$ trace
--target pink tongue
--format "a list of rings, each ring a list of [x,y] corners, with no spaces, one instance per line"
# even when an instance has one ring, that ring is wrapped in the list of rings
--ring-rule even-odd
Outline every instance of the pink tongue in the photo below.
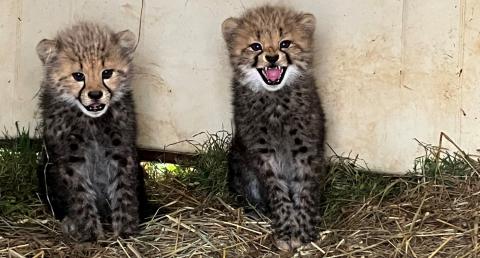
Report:
[[[267,79],[270,81],[276,81],[280,78],[281,74],[281,70],[277,68],[273,68],[275,69],[267,69],[266,74]]]

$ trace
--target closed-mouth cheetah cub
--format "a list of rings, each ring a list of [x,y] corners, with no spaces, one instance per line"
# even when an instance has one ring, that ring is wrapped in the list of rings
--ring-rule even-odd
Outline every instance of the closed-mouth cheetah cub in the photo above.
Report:
[[[38,170],[41,191],[45,201],[49,204],[58,219],[62,219],[62,231],[74,240],[81,241],[94,240],[103,236],[102,222],[110,222],[115,237],[131,235],[137,231],[139,220],[139,204],[144,198],[143,170],[139,166],[135,145],[136,139],[136,121],[130,81],[132,72],[131,62],[136,42],[136,36],[128,30],[116,33],[104,26],[86,22],[82,22],[62,31],[52,40],[45,39],[39,42],[36,49],[45,69],[40,91],[40,103],[45,151],[44,161]]]
[[[316,239],[317,231],[315,225],[318,219],[318,202],[323,174],[324,130],[324,116],[315,84],[312,67],[315,20],[313,15],[294,11],[283,7],[264,6],[248,10],[240,18],[229,18],[222,23],[222,32],[228,48],[233,74],[232,82],[234,119],[234,137],[229,156],[229,175],[231,188],[259,208],[271,212],[277,247],[282,250],[291,250]]]

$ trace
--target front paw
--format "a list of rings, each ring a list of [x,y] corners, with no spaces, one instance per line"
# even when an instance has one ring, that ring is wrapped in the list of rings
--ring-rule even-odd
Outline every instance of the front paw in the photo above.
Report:
[[[298,248],[304,245],[304,243],[300,240],[297,238],[293,238],[288,240],[283,240],[277,239],[275,242],[276,246],[280,251],[285,252],[290,252],[294,251]]]
[[[290,252],[292,249],[289,242],[290,242],[289,240],[285,240],[277,239],[275,242],[276,247],[281,251],[284,252]]]
[[[138,233],[138,221],[137,219],[125,220],[125,217],[122,221],[122,219],[115,219],[114,217],[112,226],[114,235],[113,233],[114,238],[119,238],[119,237],[123,238],[127,238]]]
[[[62,231],[64,235],[75,241],[79,242],[94,241],[103,238],[103,231],[102,226],[98,219],[88,220],[73,219],[67,216],[63,219],[62,224]]]
[[[292,238],[290,241],[290,248],[291,246],[292,250],[294,250],[300,247],[304,244],[304,242],[297,238]]]

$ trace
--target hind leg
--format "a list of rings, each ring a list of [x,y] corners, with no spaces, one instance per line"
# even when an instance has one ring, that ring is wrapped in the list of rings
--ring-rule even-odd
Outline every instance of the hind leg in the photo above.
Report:
[[[140,222],[145,222],[149,216],[150,216],[154,215],[157,210],[156,206],[149,202],[146,190],[146,185],[145,180],[149,178],[145,170],[139,162],[138,161],[137,168],[138,168],[136,173],[137,177],[137,189],[138,207],[139,205],[138,210]]]
[[[94,240],[103,236],[103,232],[95,202],[96,197],[91,183],[85,176],[85,160],[82,156],[71,155],[68,162],[53,162],[48,159],[46,154],[44,154],[43,161],[37,168],[37,174],[39,185],[40,195],[43,201],[53,213],[56,218],[62,221],[62,230],[65,235],[77,241],[83,241]],[[79,153],[70,153],[74,155]]]
[[[267,212],[267,205],[265,195],[265,191],[264,187],[259,180],[256,174],[254,169],[250,167],[244,157],[239,153],[232,150],[229,155],[229,186],[232,192],[234,192],[243,197],[251,204],[256,208],[262,212]]]
[[[320,181],[324,176],[324,172],[322,166],[322,159],[313,154],[310,156],[306,155],[297,159],[297,165],[293,172],[295,176],[294,176],[290,186],[290,191],[292,194],[292,200],[294,207],[293,211],[297,226],[292,232],[290,245],[294,249],[317,239],[318,230],[317,230],[316,226],[319,220],[319,195],[322,193],[321,188],[322,186]],[[310,165],[305,161],[310,160]]]
[[[39,191],[39,195],[42,201],[52,213],[56,219],[61,220],[66,216],[69,208],[68,199],[68,189],[66,186],[66,182],[60,182],[59,177],[58,171],[58,167],[53,164],[48,163],[46,155],[44,155],[43,160],[37,168],[37,175]]]

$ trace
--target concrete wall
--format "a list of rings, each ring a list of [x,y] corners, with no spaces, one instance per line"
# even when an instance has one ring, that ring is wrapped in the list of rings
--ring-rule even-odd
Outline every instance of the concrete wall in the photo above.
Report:
[[[393,172],[405,171],[412,167],[414,158],[422,153],[413,138],[432,143],[437,142],[440,131],[444,131],[468,151],[475,152],[480,142],[480,116],[478,83],[480,79],[480,0],[337,0],[296,0],[292,1],[276,1],[314,14],[317,18],[317,46],[316,66],[319,92],[322,96],[328,119],[328,143],[339,153],[358,153],[372,168]],[[139,146],[163,149],[165,145],[189,138],[200,131],[231,130],[231,115],[229,82],[231,73],[223,40],[221,36],[220,25],[225,18],[238,15],[246,8],[258,5],[266,1],[244,0],[187,0],[183,1],[145,0],[140,41],[136,57],[138,68],[135,81],[136,100],[140,126]],[[118,30],[129,29],[137,33],[140,19],[141,0],[66,1],[2,0],[0,6],[0,126],[12,132],[15,120],[34,127],[38,118],[35,97],[41,77],[41,66],[34,49],[40,39],[53,37],[58,29],[79,20],[88,19],[106,23]],[[186,144],[176,144],[166,149],[185,151],[192,149]]]

